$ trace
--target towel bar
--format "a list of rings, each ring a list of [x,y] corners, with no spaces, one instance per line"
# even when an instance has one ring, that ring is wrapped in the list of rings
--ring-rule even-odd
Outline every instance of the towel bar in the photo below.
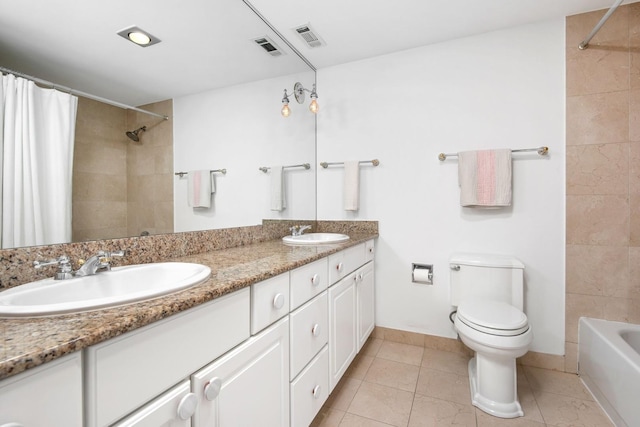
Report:
[[[324,168],[326,168],[331,165],[344,165],[344,162],[321,162],[320,165]],[[366,161],[359,161],[359,164],[373,163],[373,166],[377,166],[381,163],[380,162],[377,158],[372,160]]]
[[[211,170],[208,172],[213,173],[214,173],[218,172],[224,174],[228,173],[227,172],[227,169],[218,169],[214,170]],[[189,172],[177,172],[173,175],[177,175],[181,178],[185,175],[189,174],[187,173]]]
[[[540,155],[547,155],[549,150],[547,146],[544,146],[536,148],[520,149],[516,149],[510,150],[513,152],[511,153],[520,152],[527,152],[536,151]],[[440,161],[444,161],[448,157],[456,157],[459,155],[456,153],[451,153],[449,154],[441,153],[437,156]]]
[[[283,166],[284,169],[292,168],[303,167],[306,169],[310,169],[310,165],[309,163],[305,163],[303,164],[293,165]],[[261,167],[258,169],[265,173],[267,173],[270,168],[271,167]]]

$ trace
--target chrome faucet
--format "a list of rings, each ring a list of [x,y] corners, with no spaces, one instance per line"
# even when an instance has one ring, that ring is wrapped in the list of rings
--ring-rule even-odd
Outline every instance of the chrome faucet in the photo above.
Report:
[[[310,226],[312,225],[301,225],[303,226],[297,225],[299,226],[293,226],[288,229],[293,233],[290,235],[294,236],[298,236],[302,235],[305,230],[313,228]]]
[[[110,262],[112,257],[121,257],[125,256],[126,252],[122,250],[120,251],[110,252],[104,251],[100,251],[95,255],[83,262],[81,266],[74,274],[81,277],[91,275],[95,275],[98,271],[103,269],[110,272],[111,267]]]
[[[53,278],[56,280],[63,280],[72,278],[74,275],[69,258],[65,255],[58,257],[58,258],[46,261],[39,261],[37,260],[33,262],[34,269],[39,269],[46,266],[54,265],[58,265],[58,270]]]

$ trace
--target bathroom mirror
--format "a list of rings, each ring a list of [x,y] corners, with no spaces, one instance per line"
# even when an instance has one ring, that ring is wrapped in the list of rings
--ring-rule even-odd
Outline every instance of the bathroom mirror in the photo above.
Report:
[[[102,228],[75,234],[77,241],[260,224],[263,218],[315,219],[315,116],[302,105],[295,105],[289,118],[280,116],[283,88],[291,92],[296,81],[310,88],[315,81],[315,73],[243,0],[195,0],[186,4],[167,0],[112,1],[99,3],[68,0],[45,2],[34,0],[0,0],[4,11],[0,17],[0,66],[90,94],[169,115],[169,121],[80,97],[78,115],[84,126],[76,136],[74,171],[74,188],[85,198],[74,198],[73,227],[84,230],[92,220]],[[198,169],[207,170],[226,169],[226,174],[214,173],[215,189],[210,208],[190,208],[187,204],[187,179],[174,173]],[[282,212],[270,210],[271,173],[259,171],[259,167],[290,166],[309,162],[311,169],[291,168],[285,174],[287,206]],[[158,44],[142,48],[117,35],[120,30],[136,25],[161,40]],[[127,138],[124,133],[146,126],[137,143]]]

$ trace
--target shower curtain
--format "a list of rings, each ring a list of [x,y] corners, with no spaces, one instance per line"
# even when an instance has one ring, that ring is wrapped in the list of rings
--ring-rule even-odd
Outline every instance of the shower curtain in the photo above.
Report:
[[[72,167],[77,105],[77,97],[51,89],[39,88],[34,82],[10,75],[3,75],[0,87],[0,175],[2,182],[0,200],[1,247],[6,248],[71,242],[72,192]]]

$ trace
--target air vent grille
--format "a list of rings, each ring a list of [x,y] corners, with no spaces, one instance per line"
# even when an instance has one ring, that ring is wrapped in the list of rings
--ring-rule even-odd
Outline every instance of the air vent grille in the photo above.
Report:
[[[309,47],[314,48],[326,45],[323,39],[318,35],[317,31],[313,30],[310,24],[304,24],[293,29],[303,40]]]
[[[252,39],[257,45],[261,47],[264,51],[270,55],[275,57],[283,55],[282,51],[276,43],[267,36],[263,36],[256,38]]]

